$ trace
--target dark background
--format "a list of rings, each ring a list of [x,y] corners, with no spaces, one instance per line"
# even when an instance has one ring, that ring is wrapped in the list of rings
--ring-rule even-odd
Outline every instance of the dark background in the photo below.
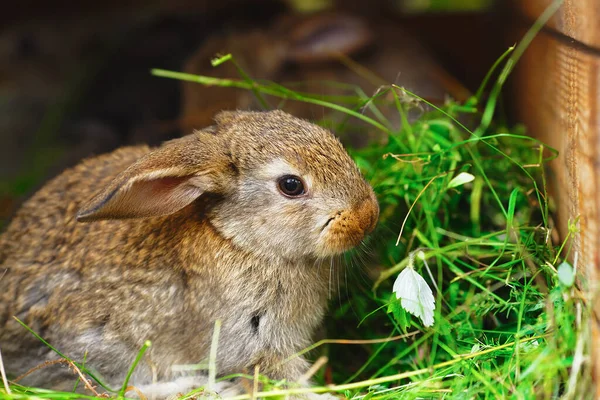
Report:
[[[358,16],[373,27],[385,21],[398,28],[398,32],[388,31],[385,40],[393,42],[406,32],[416,37],[425,48],[429,49],[436,62],[467,89],[474,91],[492,64],[510,43],[506,37],[512,17],[500,6],[490,1],[375,1],[320,2],[231,0],[209,1],[180,0],[161,3],[137,0],[96,2],[38,1],[30,0],[11,4],[0,15],[0,225],[9,218],[14,209],[46,180],[85,157],[109,151],[121,145],[144,143],[154,145],[181,134],[179,121],[182,105],[181,82],[150,76],[151,67],[182,71],[187,59],[212,38],[235,31],[267,29],[281,15],[333,10]],[[376,37],[373,46],[379,45]]]

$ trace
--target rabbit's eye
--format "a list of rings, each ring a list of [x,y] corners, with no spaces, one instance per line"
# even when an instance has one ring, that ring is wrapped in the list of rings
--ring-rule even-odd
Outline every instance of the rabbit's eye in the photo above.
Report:
[[[288,197],[298,197],[305,194],[305,190],[303,182],[299,177],[291,175],[287,175],[282,177],[278,181],[278,187],[281,193]]]

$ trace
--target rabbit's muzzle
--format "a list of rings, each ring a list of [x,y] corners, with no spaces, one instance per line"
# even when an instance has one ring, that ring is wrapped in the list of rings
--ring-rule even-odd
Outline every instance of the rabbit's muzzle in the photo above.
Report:
[[[369,197],[359,202],[353,207],[339,212],[330,219],[324,231],[323,242],[320,251],[323,256],[328,256],[338,254],[350,249],[360,244],[367,234],[372,232],[376,226],[379,214],[379,207],[374,195],[370,195]]]

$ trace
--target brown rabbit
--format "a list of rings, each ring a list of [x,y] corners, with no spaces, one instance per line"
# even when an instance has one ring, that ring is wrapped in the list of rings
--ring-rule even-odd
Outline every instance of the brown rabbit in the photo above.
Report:
[[[213,68],[210,61],[218,54],[232,53],[239,65],[253,78],[272,80],[297,91],[331,96],[356,94],[354,90],[348,89],[347,85],[353,85],[362,89],[367,96],[372,96],[380,87],[396,83],[432,101],[442,101],[449,92],[455,97],[465,97],[465,93],[457,89],[456,82],[439,67],[429,52],[413,37],[395,24],[379,20],[370,25],[363,17],[339,13],[321,13],[305,16],[283,16],[270,26],[247,31],[232,32],[211,37],[188,59],[184,68],[186,73],[225,78],[240,78],[236,66],[229,62]],[[251,91],[207,86],[192,82],[184,82],[181,121],[183,128],[207,124],[216,110],[227,108],[260,109],[260,105]],[[289,101],[279,105],[286,111],[303,118],[318,119],[332,112],[324,107],[293,101]],[[392,122],[392,126],[399,126],[399,114],[393,107],[381,110]],[[341,88],[324,82],[336,82],[347,86]],[[278,104],[282,99],[271,99],[271,104]]]
[[[271,378],[295,381],[307,370],[307,362],[300,357],[285,360],[311,343],[311,334],[320,323],[326,310],[329,282],[329,258],[358,245],[375,226],[379,208],[372,190],[332,132],[280,111],[263,112],[220,112],[213,126],[155,148],[129,147],[86,161],[58,176],[24,204],[0,239],[0,347],[8,370],[17,375],[42,362],[59,358],[12,318],[13,314],[68,356],[80,361],[87,351],[86,366],[97,371],[113,387],[120,385],[145,339],[154,343],[134,373],[131,383],[147,394],[164,396],[189,390],[207,382],[201,374],[186,376],[172,370],[172,365],[201,363],[207,359],[215,320],[223,321],[218,344],[217,369],[218,375],[254,371],[255,366]],[[50,366],[27,376],[28,383],[71,389],[75,378],[66,367]]]

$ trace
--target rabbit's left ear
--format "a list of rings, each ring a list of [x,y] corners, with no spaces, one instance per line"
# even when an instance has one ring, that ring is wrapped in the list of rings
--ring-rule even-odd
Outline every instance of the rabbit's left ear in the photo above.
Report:
[[[291,61],[302,63],[318,62],[338,60],[341,55],[349,56],[367,47],[372,41],[372,32],[362,19],[349,15],[325,13],[309,17],[294,25],[288,35],[288,43],[287,58]]]
[[[169,142],[144,156],[120,174],[106,187],[81,208],[77,216],[78,221],[90,221],[108,219],[141,218],[173,214],[191,203],[206,192],[216,192],[226,178],[225,173],[229,168],[230,161],[217,136],[208,130]]]

